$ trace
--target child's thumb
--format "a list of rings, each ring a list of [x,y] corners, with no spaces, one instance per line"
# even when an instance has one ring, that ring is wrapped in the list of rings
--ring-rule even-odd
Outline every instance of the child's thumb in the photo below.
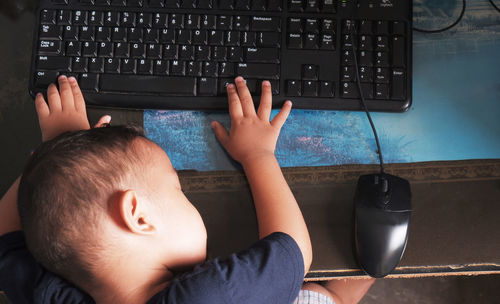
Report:
[[[216,137],[223,146],[226,147],[226,143],[227,143],[229,139],[229,135],[227,131],[223,125],[216,121],[212,121],[211,124],[211,126],[214,132]]]

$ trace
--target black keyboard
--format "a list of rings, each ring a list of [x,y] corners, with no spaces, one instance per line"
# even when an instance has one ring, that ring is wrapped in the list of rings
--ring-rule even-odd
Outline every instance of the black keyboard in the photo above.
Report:
[[[345,110],[362,110],[354,65],[353,43],[355,43],[361,88],[369,109],[377,111],[402,112],[410,108],[412,87],[412,8],[410,0],[155,0],[41,0],[37,12],[30,80],[30,92],[33,97],[44,90],[62,74],[77,77],[88,104],[117,107],[183,109],[225,109],[227,105],[225,86],[239,75],[244,77],[251,92],[258,103],[262,80],[270,80],[274,96],[273,105],[278,107],[287,99],[292,99],[295,108]]]

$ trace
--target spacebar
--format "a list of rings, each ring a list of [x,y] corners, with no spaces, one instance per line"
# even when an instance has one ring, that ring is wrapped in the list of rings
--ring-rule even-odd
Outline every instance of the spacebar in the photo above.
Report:
[[[191,77],[168,77],[137,75],[122,75],[102,74],[100,77],[100,90],[103,91],[115,92],[146,93],[160,93],[176,95],[181,95],[194,96],[196,91],[195,78]]]

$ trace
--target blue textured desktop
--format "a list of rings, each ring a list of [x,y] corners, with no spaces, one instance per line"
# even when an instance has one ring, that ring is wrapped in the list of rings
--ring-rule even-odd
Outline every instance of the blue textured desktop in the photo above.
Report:
[[[381,143],[385,163],[419,162],[426,161],[500,158],[500,14],[486,1],[468,1],[467,10],[461,22],[454,28],[446,32],[437,34],[424,34],[413,32],[413,105],[407,113],[372,113]],[[378,162],[374,138],[365,113],[359,112],[293,110],[281,132],[277,146],[276,155],[281,166],[320,166],[346,164],[374,164]],[[145,110],[144,115],[144,125],[148,137],[158,143],[168,154],[176,170],[233,170],[237,167],[218,143],[210,127],[210,122],[216,119],[229,128],[229,117],[227,112],[172,111]],[[414,2],[414,25],[423,28],[438,28],[453,22],[461,10],[461,1],[453,4],[430,1]]]

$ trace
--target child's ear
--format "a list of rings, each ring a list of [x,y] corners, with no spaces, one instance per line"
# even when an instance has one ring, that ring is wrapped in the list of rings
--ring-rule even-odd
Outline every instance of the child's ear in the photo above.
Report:
[[[143,201],[139,200],[134,190],[127,190],[121,193],[120,192],[119,203],[120,217],[125,225],[131,232],[141,234],[145,234],[149,235],[154,233],[156,229],[146,211]]]

